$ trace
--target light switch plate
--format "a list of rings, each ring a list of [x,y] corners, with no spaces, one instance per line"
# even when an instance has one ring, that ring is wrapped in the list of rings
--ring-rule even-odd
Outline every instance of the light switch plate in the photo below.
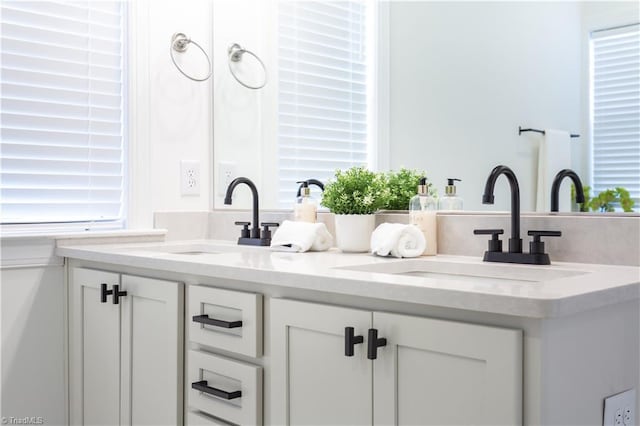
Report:
[[[604,416],[603,421],[603,426],[635,426],[636,400],[636,388],[605,398]]]

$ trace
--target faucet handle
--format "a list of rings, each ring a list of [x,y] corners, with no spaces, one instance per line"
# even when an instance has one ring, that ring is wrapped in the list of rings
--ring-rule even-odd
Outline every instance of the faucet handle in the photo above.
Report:
[[[488,252],[502,252],[502,242],[499,238],[499,234],[500,235],[504,233],[504,229],[474,229],[474,235],[492,235],[492,239],[488,241]]]
[[[239,225],[244,227],[243,228],[241,231],[241,238],[248,238],[250,237],[250,233],[249,228],[250,222],[242,221],[237,221],[236,220],[235,225]]]
[[[260,224],[263,228],[261,235],[261,239],[271,239],[271,231],[268,227],[278,227],[280,223],[272,222],[263,222]]]
[[[562,236],[561,231],[555,231],[533,230],[529,230],[528,235],[533,237],[533,240],[529,244],[531,254],[544,254],[545,252],[544,242],[541,241],[541,237],[558,237]]]

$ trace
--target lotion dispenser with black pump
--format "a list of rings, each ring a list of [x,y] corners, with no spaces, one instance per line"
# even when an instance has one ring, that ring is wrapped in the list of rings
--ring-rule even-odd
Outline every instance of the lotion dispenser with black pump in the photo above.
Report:
[[[462,198],[456,195],[456,190],[455,181],[461,181],[460,179],[454,178],[448,178],[448,183],[445,189],[445,195],[438,200],[438,210],[456,211],[463,210],[463,202]]]
[[[296,200],[294,207],[294,220],[298,221],[314,223],[317,221],[317,202],[310,194],[309,181],[301,181],[301,191],[300,196]]]

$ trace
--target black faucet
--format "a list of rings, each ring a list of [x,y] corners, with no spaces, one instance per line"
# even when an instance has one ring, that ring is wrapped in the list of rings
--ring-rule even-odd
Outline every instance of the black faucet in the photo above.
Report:
[[[271,232],[269,228],[280,224],[268,222],[260,224],[263,227],[262,234],[259,228],[259,200],[257,188],[251,180],[245,177],[238,177],[231,182],[227,188],[224,203],[226,205],[231,205],[233,192],[236,186],[240,184],[246,184],[251,189],[253,200],[252,214],[253,218],[253,222],[235,222],[236,225],[243,226],[240,237],[238,240],[238,245],[250,245],[269,246],[271,242]],[[249,232],[249,225],[253,226]]]
[[[320,181],[316,179],[307,179],[307,180],[299,182],[300,184],[297,191],[296,197],[300,197],[301,195],[301,191],[305,182],[307,183],[307,187],[309,185],[314,185],[318,187],[323,191],[324,191],[324,184]]]
[[[492,170],[486,182],[482,200],[483,204],[494,204],[494,188],[496,180],[503,173],[509,181],[511,192],[511,237],[509,241],[509,252],[502,252],[502,243],[498,236],[504,233],[504,229],[486,229],[474,230],[475,235],[492,235],[488,249],[484,255],[483,261],[547,265],[551,263],[549,257],[544,251],[544,243],[540,238],[544,236],[561,236],[560,231],[541,231],[533,230],[527,232],[534,239],[529,243],[530,253],[522,253],[522,240],[520,236],[520,198],[519,185],[514,172],[507,166],[499,165]]]
[[[494,188],[497,178],[503,173],[506,177],[510,185],[511,195],[511,237],[509,240],[509,253],[522,253],[522,240],[520,237],[520,195],[518,182],[514,172],[509,167],[502,165],[497,165],[491,172],[486,182],[482,202],[484,204],[494,204]]]
[[[560,186],[562,181],[565,177],[569,177],[573,182],[575,187],[576,195],[576,202],[580,204],[584,203],[585,201],[582,183],[579,177],[573,170],[569,169],[564,169],[558,172],[553,181],[551,192],[551,212],[559,212],[559,194]]]

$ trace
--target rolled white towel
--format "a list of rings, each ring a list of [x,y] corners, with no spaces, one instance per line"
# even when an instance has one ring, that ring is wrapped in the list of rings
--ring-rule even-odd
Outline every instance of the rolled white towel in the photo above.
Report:
[[[320,251],[328,250],[333,245],[333,237],[328,231],[324,223],[314,223],[290,221],[286,220],[276,229],[271,241],[271,248],[277,250],[293,252]]]
[[[426,242],[423,234],[416,226],[393,223],[383,223],[376,228],[372,234],[371,239],[371,249],[372,253],[380,256],[407,257],[418,257],[423,253],[426,247]]]

